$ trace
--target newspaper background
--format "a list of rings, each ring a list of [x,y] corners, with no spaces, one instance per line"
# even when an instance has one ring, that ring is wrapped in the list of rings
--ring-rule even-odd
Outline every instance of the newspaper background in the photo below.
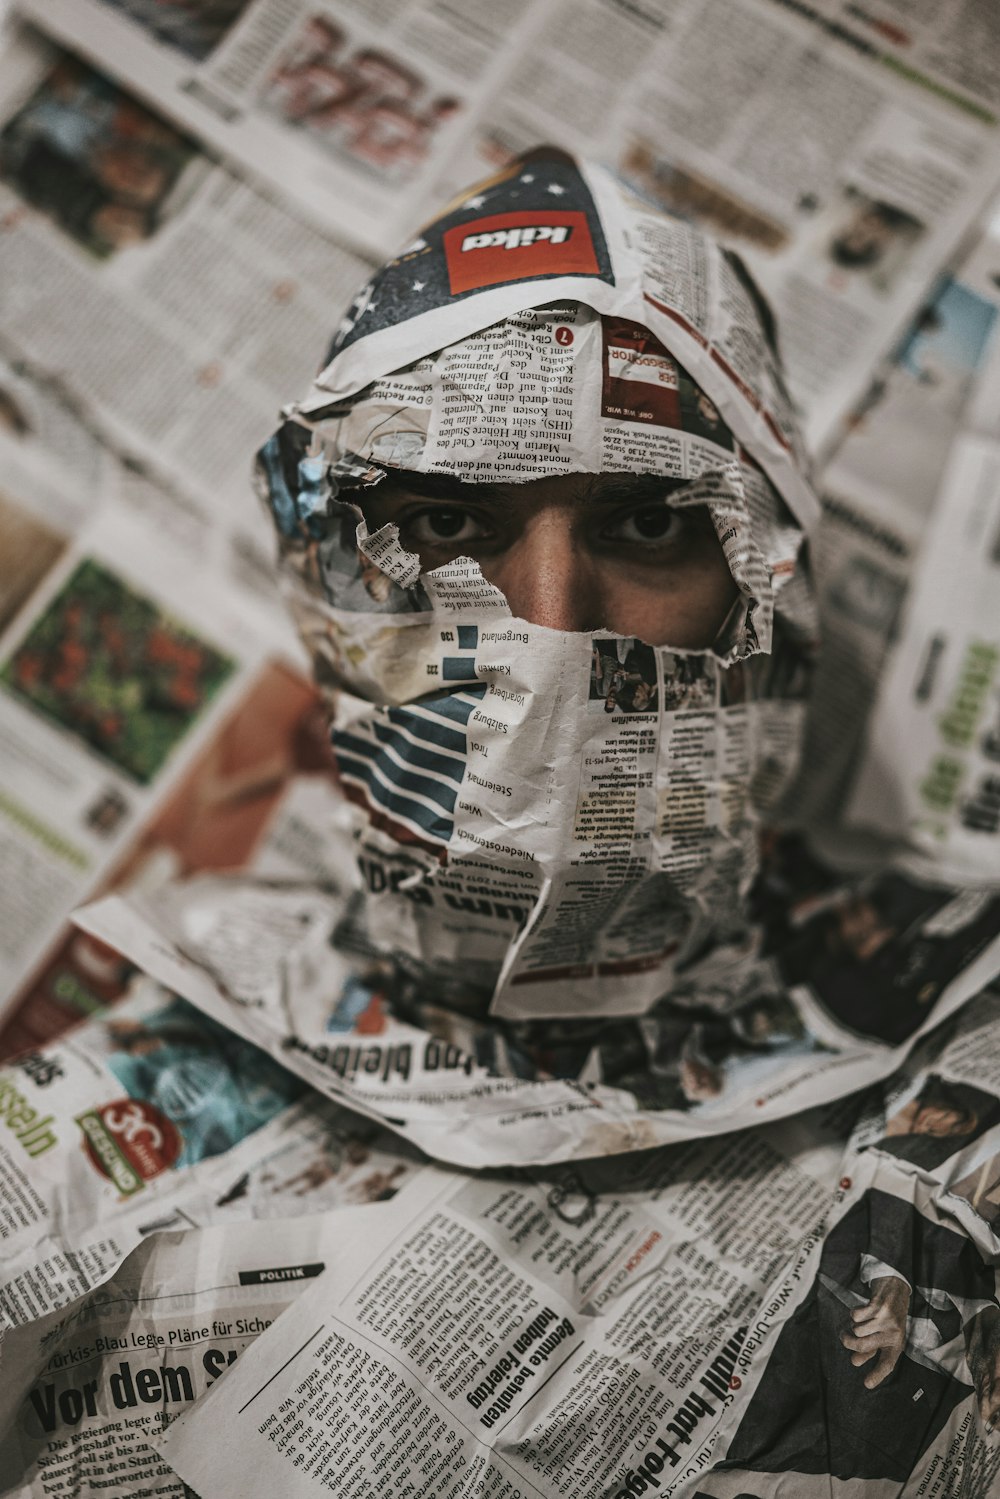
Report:
[[[391,154],[401,143],[406,185],[360,166],[350,140],[364,139],[365,107],[349,99],[338,121],[330,32],[309,31],[307,8],[264,3],[216,8],[218,19],[198,22],[186,5],[156,6],[175,28],[148,52],[150,7],[81,2],[31,6],[32,17],[134,90],[180,134],[170,148],[184,157],[179,190],[147,241],[125,245],[102,261],[46,208],[26,209],[15,169],[4,168],[3,452],[15,509],[31,518],[29,554],[38,569],[41,529],[71,537],[110,496],[140,523],[208,566],[216,585],[246,590],[259,617],[269,595],[267,541],[253,508],[244,502],[247,455],[272,427],[276,401],[303,382],[318,364],[331,311],[365,278],[365,261],[412,231],[439,197],[542,137],[587,147],[683,214],[703,219],[751,257],[779,311],[795,392],[810,410],[809,439],[830,451],[866,382],[975,219],[996,179],[993,118],[997,97],[995,19],[971,3],[932,11],[912,4],[869,4],[865,11],[830,0],[807,15],[804,7],[691,5],[667,28],[660,7],[583,5],[568,27],[560,6],[470,9],[464,30],[430,6],[367,18],[343,6],[316,5],[331,28],[341,24],[351,69],[370,42],[391,40],[388,68],[362,60],[362,79],[390,106],[372,111],[367,139]],[[972,827],[960,820],[977,783],[987,778],[990,688],[977,681],[978,717],[965,724],[950,801],[938,796],[935,830],[914,825],[912,810],[926,781],[926,759],[916,765],[909,693],[924,648],[905,607],[915,556],[918,588],[929,590],[942,552],[923,546],[923,515],[950,541],[956,530],[950,507],[969,496],[940,483],[959,420],[968,442],[950,462],[959,478],[971,452],[989,474],[992,418],[962,404],[946,377],[921,384],[924,408],[913,411],[922,442],[905,440],[886,409],[862,400],[855,435],[870,439],[846,474],[838,459],[826,470],[827,505],[817,541],[831,671],[841,669],[840,706],[821,671],[810,710],[817,741],[838,750],[801,798],[825,808],[824,848],[847,865],[879,867],[889,849],[908,869],[958,884],[996,880],[987,786]],[[733,1352],[720,1335],[718,1302],[687,1301],[690,1326],[671,1312],[700,1254],[738,1229],[755,1233],[753,1211],[788,1215],[775,1240],[781,1252],[754,1259],[754,1279],[744,1273],[754,1247],[742,1241],[732,1253],[747,1305],[771,1326],[750,1376],[765,1379],[778,1316],[809,1300],[807,1280],[820,1260],[821,1220],[874,1182],[937,1229],[958,1224],[987,1261],[995,1254],[994,1092],[988,1065],[996,1028],[988,996],[954,1019],[958,1048],[934,1030],[890,1081],[884,1105],[868,1102],[842,1165],[850,1108],[819,1133],[818,1158],[804,1115],[719,1140],[669,1147],[662,1157],[666,1177],[714,1184],[716,1204],[687,1228],[691,1212],[675,1195],[661,1221],[689,1237],[663,1276],[668,1313],[646,1325],[647,1351],[664,1340],[667,1319],[705,1359]],[[111,860],[102,860],[68,893],[52,866],[16,918],[34,955],[17,969],[20,1024],[11,1047],[47,1040],[67,1021],[126,988],[127,973],[98,947],[85,960],[85,981],[60,985],[58,1003],[39,1003],[44,966],[71,942],[62,925],[69,906],[125,864],[148,823],[155,824],[169,789],[158,784]],[[327,1137],[326,1107],[312,1093],[217,1159],[218,1176],[193,1170],[174,1199],[158,1199],[166,1226],[214,1221],[212,1213],[257,1212],[272,1194],[251,1169],[272,1141],[279,1159],[304,1160]],[[906,1492],[941,1489],[988,1495],[994,1483],[966,1339],[955,1335],[947,1363],[960,1400],[929,1448],[914,1457]],[[325,797],[315,772],[290,778],[273,826],[269,876],[294,881],[298,900],[305,869],[328,896],[329,871],[315,834]],[[876,763],[912,767],[902,804],[855,794],[849,826],[831,825],[830,811],[853,784],[867,705],[877,695]],[[950,1111],[963,1145],[956,1159],[867,1150],[899,1114],[921,1141],[940,1139],[943,1103],[938,1078],[981,1095]],[[829,1493],[831,1478],[777,1478],[774,1471],[705,1474],[708,1443],[674,1441],[698,1475],[685,1480],[687,1493],[739,1494],[811,1481]],[[5,117],[11,118],[36,92],[54,57],[35,40],[6,53],[2,78]],[[833,271],[828,250],[849,220],[896,242],[878,270]],[[628,1448],[607,1493],[667,1489],[648,1452],[658,1432]],[[589,1387],[615,1440],[628,1431],[637,1403],[600,1373]],[[41,616],[53,582],[32,601],[0,575],[7,617],[28,602],[10,637],[20,639]],[[403,1234],[412,1218],[390,1204],[354,1242],[370,1271],[377,1234]],[[460,97],[450,125],[446,107],[424,138],[430,153],[413,155],[411,98],[422,108]],[[956,276],[988,302],[994,251],[989,237]],[[634,1161],[636,1209],[647,1216],[667,1194],[645,1156]],[[143,552],[135,581],[158,596],[174,574],[157,554]],[[193,1426],[177,1461],[204,1464],[216,1441],[215,1426]],[[70,1297],[89,1285],[49,1254],[48,1295]],[[256,119],[219,123],[225,87],[255,98]],[[447,1443],[426,1474],[413,1465],[407,1478],[416,1492],[442,1493]],[[739,1152],[760,1152],[767,1141],[789,1169],[749,1175]],[[878,464],[887,452],[919,454],[919,484]],[[23,806],[52,816],[51,790],[20,784]],[[719,1405],[727,1444],[735,1436],[747,1400]],[[900,1492],[899,1480],[840,1480],[849,1492]],[[96,1282],[136,1241],[120,1236],[94,1267]],[[121,1474],[94,1469],[100,1492],[132,1492]],[[205,1472],[205,1493],[231,1491],[233,1469]],[[980,404],[991,386],[988,335],[978,356]],[[449,1480],[459,1493],[492,1491],[460,1467]],[[382,1135],[376,1177],[395,1172],[399,1158]],[[586,1212],[588,1192],[573,1197],[574,1183],[557,1188],[558,1201]],[[322,118],[290,130],[286,115],[298,105]],[[378,1409],[372,1368],[354,1398]],[[269,104],[255,91],[264,74],[282,71]],[[4,1379],[32,1359],[2,1350]],[[190,1293],[199,1283],[185,1268],[169,1290]],[[137,327],[150,357],[141,370],[133,359]],[[939,750],[918,720],[920,755]],[[298,1212],[299,1198],[274,1194],[283,1212]],[[205,152],[224,154],[229,165],[204,169]],[[367,1139],[364,1119],[335,1126]],[[854,564],[854,592],[834,587]],[[181,1239],[197,1257],[201,1227]],[[268,312],[252,321],[238,314],[249,303]],[[708,1421],[695,1403],[680,1422]],[[22,1269],[40,1284],[33,1250]],[[195,61],[165,66],[181,55],[177,38]],[[277,639],[276,610],[261,632]],[[893,638],[889,678],[879,666]],[[55,766],[71,764],[61,743]]]
[[[377,17],[330,0],[307,7],[269,0],[221,9],[213,36],[199,35],[186,7],[137,4],[108,0],[31,0],[23,10],[37,23],[99,62],[116,55],[140,92],[340,235],[349,234],[379,259],[437,202],[543,140],[607,161],[662,206],[698,220],[749,252],[778,313],[791,380],[810,411],[807,434],[817,446],[830,440],[880,358],[997,180],[988,147],[997,111],[997,88],[986,58],[997,41],[995,17],[968,3],[935,26],[919,6],[891,6],[894,25],[845,2],[788,7],[760,0],[723,3],[616,5],[604,0],[545,5],[465,5],[460,16],[426,2],[381,8]],[[340,205],[347,191],[354,209],[346,223]]]
[[[357,1208],[322,1215],[256,1222],[252,1239],[237,1225],[203,1226],[198,1233],[160,1232],[132,1251],[110,1279],[67,1311],[54,1311],[9,1333],[4,1347],[18,1378],[6,1379],[0,1411],[6,1434],[1,1450],[5,1493],[24,1495],[62,1493],[67,1483],[92,1491],[144,1492],[146,1483],[173,1476],[148,1444],[151,1437],[177,1413],[170,1404],[195,1400],[273,1322],[289,1302],[337,1256],[342,1238],[365,1234],[373,1209]],[[160,1493],[183,1493],[181,1483],[156,1484]],[[29,1419],[10,1421],[24,1401],[26,1388]]]

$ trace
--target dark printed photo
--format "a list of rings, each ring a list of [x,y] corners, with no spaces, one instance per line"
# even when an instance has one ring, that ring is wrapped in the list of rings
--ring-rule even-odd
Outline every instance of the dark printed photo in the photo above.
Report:
[[[669,352],[645,328],[621,318],[602,317],[603,361],[601,415],[616,420],[678,429],[681,425],[679,383],[682,373]]]
[[[714,659],[706,655],[681,654],[664,651],[662,655],[664,674],[664,707],[666,711],[697,711],[712,707],[716,702],[719,673]]]
[[[951,979],[970,964],[1000,932],[1000,900],[987,891],[959,894],[915,885],[892,872],[835,899],[791,936],[779,959],[785,982],[807,984],[818,1003],[841,1025],[855,1034],[895,1045],[917,1032]]]
[[[609,1046],[603,1039],[599,1049],[603,1080],[632,1092],[640,1108],[677,1110],[684,1113],[707,1112],[735,1095],[762,1091],[794,1059],[819,1054],[825,1049],[807,1028],[791,1000],[784,994],[759,994],[726,1014],[705,1012],[700,1018],[665,1004],[636,1028],[635,1039],[642,1038],[633,1058],[626,1060],[619,1043]]]
[[[204,59],[215,47],[246,7],[248,0],[103,0],[107,4],[125,13],[131,20],[149,31],[158,39],[196,60]]]
[[[681,425],[684,430],[692,435],[711,442],[717,446],[732,452],[735,439],[711,398],[681,369],[679,386]]]
[[[925,1080],[918,1093],[895,1111],[887,1120],[884,1137],[876,1142],[875,1148],[926,1169],[933,1170],[964,1149],[1000,1119],[1000,1102],[992,1095],[966,1083],[956,1082],[931,1074]]]
[[[152,601],[132,591],[122,580],[90,560],[81,563],[0,672],[0,680],[14,693],[79,738],[141,784],[148,784],[233,670],[235,663],[177,624]]]
[[[454,118],[462,103],[457,97],[433,94],[424,77],[394,56],[370,47],[356,47],[342,27],[323,14],[309,17],[265,83],[260,102],[270,114],[306,132],[325,149],[360,165],[382,178],[401,183],[410,179],[425,161],[436,133]]]
[[[592,652],[589,697],[591,702],[600,701],[606,713],[653,714],[658,710],[657,671],[655,653],[652,647],[634,638],[595,637]]]
[[[1000,1318],[993,1273],[966,1236],[923,1215],[909,1202],[872,1188],[850,1208],[826,1237],[815,1279],[804,1301],[782,1325],[763,1376],[743,1413],[743,1418],[720,1469],[769,1474],[790,1473],[824,1475],[848,1484],[853,1480],[886,1480],[902,1486],[962,1403],[973,1399],[980,1431],[989,1431],[1000,1412]]]
[[[850,185],[843,190],[837,221],[826,245],[827,258],[837,271],[853,277],[864,277],[874,290],[884,293],[889,291],[908,262],[913,249],[925,232],[924,224],[907,212],[866,194]]]
[[[0,174],[32,207],[37,208],[92,254],[102,258],[150,238],[162,222],[181,175],[198,154],[196,144],[136,102],[106,78],[68,56],[59,62],[25,105],[10,120],[0,134]]]

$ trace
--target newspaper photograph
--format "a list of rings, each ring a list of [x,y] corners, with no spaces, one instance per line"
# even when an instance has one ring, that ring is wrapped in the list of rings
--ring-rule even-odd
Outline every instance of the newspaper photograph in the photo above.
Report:
[[[133,514],[105,505],[71,541],[22,504],[3,510],[5,533],[16,555],[31,554],[10,604],[18,605],[0,639],[0,732],[3,742],[4,775],[0,801],[0,845],[6,877],[0,897],[0,968],[4,1013],[16,1002],[18,990],[65,926],[73,906],[94,893],[158,798],[169,789],[261,659],[263,643],[243,600],[197,571],[161,538],[154,572],[149,567],[147,534]]]
[[[196,752],[129,824],[127,839],[113,844],[118,858],[101,876],[99,891],[142,889],[148,897],[171,879],[253,866],[290,878],[296,875],[336,884],[338,876],[322,849],[321,821],[335,801],[332,766],[321,709],[314,688],[294,667],[281,660],[257,659],[244,674],[238,691],[211,716],[209,732],[201,737]],[[12,989],[0,1033],[0,1059],[24,1049],[36,1049],[75,1022],[123,996],[132,972],[120,954],[82,934],[68,919],[69,913],[23,984]],[[245,657],[249,655],[246,636],[239,643]]]
[[[367,263],[303,223],[215,162],[194,136],[176,127],[106,73],[22,30],[7,44],[0,68],[0,207],[8,227],[4,240],[5,297],[0,310],[0,345],[44,380],[54,380],[111,443],[199,500],[219,528],[254,533],[254,512],[246,503],[247,457],[262,443],[288,390],[310,378],[322,353],[316,330],[329,322],[329,307],[366,275]],[[142,362],[137,370],[133,351],[142,346]]]

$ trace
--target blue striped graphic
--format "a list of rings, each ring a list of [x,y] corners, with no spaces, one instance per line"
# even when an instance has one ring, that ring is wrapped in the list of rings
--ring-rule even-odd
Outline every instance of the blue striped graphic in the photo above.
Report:
[[[341,779],[348,788],[353,788],[370,810],[381,812],[419,837],[444,846],[450,841],[454,825],[454,809],[465,767],[467,752],[466,722],[487,691],[486,684],[478,684],[404,708],[374,709],[372,717],[331,733]]]

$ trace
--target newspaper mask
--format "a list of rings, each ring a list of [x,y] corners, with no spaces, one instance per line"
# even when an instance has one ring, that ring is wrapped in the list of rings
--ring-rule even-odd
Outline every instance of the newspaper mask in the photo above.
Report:
[[[758,295],[739,261],[686,224],[643,208],[605,172],[557,157],[525,162],[475,190],[379,271],[355,299],[313,390],[260,453],[260,477],[278,527],[291,606],[333,708],[332,737],[344,790],[356,818],[357,855],[367,893],[358,941],[392,953],[446,1006],[515,1019],[642,1014],[692,979],[741,967],[754,948],[742,911],[755,872],[758,829],[794,770],[809,671],[813,611],[800,548],[815,507]],[[701,649],[679,649],[601,628],[563,631],[519,618],[468,556],[424,572],[392,524],[370,533],[360,506],[396,470],[504,485],[555,475],[651,475],[663,479],[665,506],[707,512],[735,586],[735,601],[715,639]]]

